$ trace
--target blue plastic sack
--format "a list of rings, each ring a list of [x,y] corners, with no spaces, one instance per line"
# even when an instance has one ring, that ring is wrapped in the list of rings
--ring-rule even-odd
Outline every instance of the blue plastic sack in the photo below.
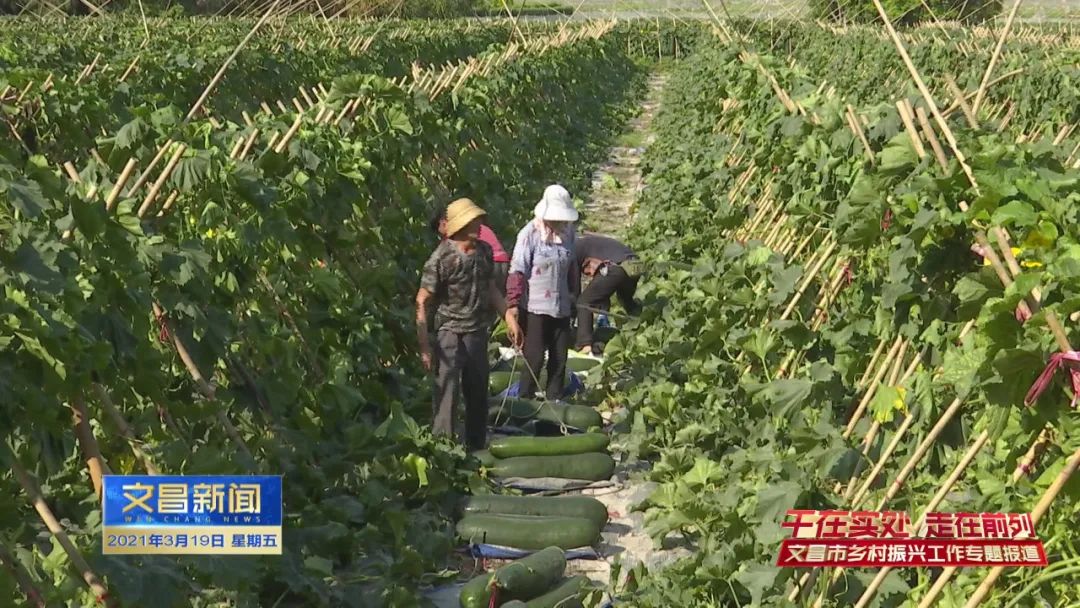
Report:
[[[570,372],[568,381],[565,386],[563,393],[560,397],[562,399],[567,399],[585,390],[584,382],[578,374]],[[520,389],[520,381],[512,383],[505,391],[496,396],[500,398],[507,397],[519,397]]]
[[[473,543],[468,546],[467,551],[473,558],[508,559],[519,559],[535,553],[535,551],[518,549],[510,547],[481,543]],[[591,547],[583,547],[564,551],[566,560],[581,559],[600,559],[599,553]]]

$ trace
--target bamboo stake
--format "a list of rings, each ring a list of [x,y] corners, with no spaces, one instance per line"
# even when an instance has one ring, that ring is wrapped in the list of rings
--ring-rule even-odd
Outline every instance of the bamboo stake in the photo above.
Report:
[[[79,75],[74,82],[74,86],[79,86],[83,79],[84,79],[90,75],[96,66],[102,55],[99,51],[95,56],[91,63],[87,65]]]
[[[170,138],[159,148],[155,156],[140,175],[136,181],[127,192],[125,196],[131,196],[144,185],[149,178],[152,171],[164,156],[167,152],[169,147],[175,142]]]
[[[1063,469],[1047,489],[1031,513],[1031,518],[1033,526],[1037,524],[1061,491],[1069,479],[1080,467],[1080,449],[1076,449]],[[971,597],[965,604],[963,608],[974,608],[980,605],[989,593],[996,581],[1004,571],[1004,567],[994,566],[990,571]]]
[[[226,71],[239,53],[251,39],[259,28],[266,22],[277,7],[281,0],[275,0],[270,7],[241,41],[222,65],[212,79],[183,120],[183,124],[189,122],[203,104],[220,81]]]
[[[896,102],[896,106],[899,112],[900,116],[914,148],[920,160],[926,157],[926,152],[914,123],[914,114],[913,109],[908,101],[905,99]]]
[[[71,540],[51,510],[34,481],[18,461],[14,452],[7,443],[4,443],[4,450],[9,460],[9,465],[16,479],[32,504],[39,517],[53,536],[59,543],[71,562],[80,573],[83,580],[100,602],[104,602],[109,606],[116,606],[116,601],[109,597],[107,589]]]
[[[812,318],[812,323],[811,327],[812,331],[817,331],[828,317],[828,310],[833,302],[834,298],[838,295],[841,290],[847,264],[847,260],[838,260],[839,263],[826,289],[822,293]]]
[[[915,451],[909,458],[900,472],[890,485],[882,499],[878,503],[877,510],[881,510],[888,501],[895,497],[908,477],[925,455],[952,418],[959,410],[962,404],[961,398],[956,397]]]
[[[978,129],[979,125],[975,114],[965,101],[963,94],[953,77],[950,75],[946,77],[946,83],[951,93],[955,98],[971,129]]]
[[[175,349],[186,369],[194,381],[199,392],[207,399],[211,401],[216,401],[216,392],[199,370],[186,347],[177,335],[175,331],[170,329],[168,333]],[[254,460],[252,455],[236,428],[228,418],[224,410],[219,409],[216,416],[228,435],[237,446],[248,458]],[[154,302],[152,306],[154,315],[164,323],[164,312],[158,303]]]
[[[892,365],[895,358],[902,348],[906,348],[907,341],[901,336],[897,336],[885,357],[882,361],[868,386],[868,390],[864,394],[851,417],[842,436],[846,439],[849,438],[854,431],[856,425],[876,392],[877,388],[882,381]]]
[[[960,476],[989,438],[989,434],[984,430],[968,450],[932,499],[915,526],[916,531],[921,529],[927,514],[934,511],[958,480]],[[883,583],[888,574],[892,571],[892,567],[884,567],[880,569],[857,602],[854,608],[865,608]]]
[[[179,143],[170,159],[144,199],[137,212],[137,216],[141,218],[145,215],[166,181],[172,173],[187,147],[185,143]]]
[[[296,118],[291,126],[284,136],[274,149],[277,154],[283,153],[288,143],[295,134],[301,125],[303,119],[303,115],[301,112]]]
[[[131,158],[127,162],[116,182],[106,198],[106,211],[111,213],[115,206],[119,198],[122,189],[126,183],[138,162],[135,158]]]
[[[130,426],[114,403],[106,389],[101,384],[95,384],[93,388],[103,408],[119,431],[128,443],[134,455],[142,462],[148,475],[161,475],[160,469],[154,464],[152,460],[142,449]]]
[[[808,287],[836,247],[837,243],[831,239],[823,254],[804,279],[802,283],[778,320],[782,321],[788,319],[793,312],[798,303]]]
[[[173,190],[170,194],[166,199],[162,206],[161,210],[156,214],[156,217],[164,217],[171,208],[179,196],[180,193],[179,190]]]
[[[868,404],[881,386],[897,386],[900,370],[906,357],[906,353],[909,343],[904,340],[891,365],[885,367],[890,368],[888,379],[871,385],[863,399]],[[842,483],[838,481],[834,488],[834,493],[840,494],[843,490],[843,500],[849,499],[855,483],[862,471],[863,461],[859,459],[851,476],[846,491]],[[868,457],[870,446],[881,424],[875,419],[861,443],[861,454],[864,458]],[[853,429],[859,418],[853,418],[849,423],[849,428]],[[909,369],[913,371],[919,360],[917,355]]]
[[[912,415],[906,414],[900,428],[894,434],[894,439],[884,452],[879,456],[878,461],[866,482],[865,487],[869,487],[875,479],[881,467],[890,457],[898,442],[912,422]],[[924,347],[922,352],[916,354],[902,375],[897,380],[897,374],[899,366],[903,359],[903,353],[897,358],[889,386],[902,386],[908,381],[922,361],[927,351]],[[863,441],[862,454],[868,457],[870,449],[877,432],[881,429],[881,424],[875,420]],[[854,492],[860,473],[860,467],[857,466],[856,470],[849,482],[843,496],[844,500],[849,500]]]
[[[922,107],[916,108],[916,114],[923,130],[923,133],[930,145],[938,162],[942,169],[948,169],[948,162],[945,156],[944,151],[933,130],[930,124],[927,116]]]
[[[885,347],[888,342],[888,338],[880,338],[878,344],[863,374],[856,383],[855,387],[860,388],[864,386],[871,373],[874,369],[879,358],[884,351]]]
[[[10,573],[25,597],[27,602],[38,608],[48,608],[41,593],[36,587],[33,580],[21,563],[17,561],[5,544],[0,541],[0,565],[3,565]]]
[[[111,473],[101,453],[99,445],[89,423],[89,414],[81,394],[75,394],[69,402],[73,413],[73,422],[77,439],[93,484],[95,493],[100,500],[102,493],[103,475]]]
[[[919,74],[879,0],[872,0],[882,19],[886,29],[893,41],[902,59],[918,89],[922,94],[927,105],[965,173],[972,186],[977,190],[978,186],[963,154],[959,149],[957,142],[951,130],[936,104],[932,95]]]
[[[985,96],[987,85],[1001,52],[1022,0],[1015,0],[990,60],[975,98],[972,109],[974,113],[977,113]]]
[[[137,55],[132,61],[117,82],[124,82],[127,78],[132,72],[134,70],[140,59],[141,55]]]
[[[257,138],[260,132],[259,129],[254,129],[249,136],[246,141],[240,153],[237,157],[237,161],[246,158]]]
[[[846,118],[850,128],[862,144],[865,155],[871,164],[875,162],[875,158],[867,138],[860,124],[852,107],[849,103],[846,107]]]

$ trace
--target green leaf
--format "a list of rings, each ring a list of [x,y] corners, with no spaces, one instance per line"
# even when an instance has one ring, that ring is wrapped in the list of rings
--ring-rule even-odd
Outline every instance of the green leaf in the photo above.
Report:
[[[1033,207],[1028,203],[1018,200],[1014,200],[999,208],[993,212],[991,222],[997,225],[1008,225],[1021,227],[1025,227],[1034,224],[1037,218],[1037,215]]]
[[[52,208],[52,204],[44,195],[39,185],[35,182],[9,182],[0,178],[0,191],[7,192],[7,197],[22,214],[28,218],[33,218],[45,211]]]
[[[760,246],[754,246],[746,255],[747,265],[753,267],[764,265],[768,261],[772,254],[772,252],[768,247]]]
[[[724,468],[718,463],[705,458],[696,459],[693,467],[682,476],[682,480],[692,487],[699,487],[707,485],[711,482],[719,479],[723,477],[725,473]]]
[[[71,212],[75,224],[83,235],[87,237],[93,237],[101,233],[106,223],[106,214],[104,206],[95,201],[74,200],[72,203]]]
[[[802,275],[802,269],[798,266],[788,266],[774,273],[772,277],[773,288],[770,292],[768,297],[770,304],[776,306],[787,301],[794,293],[797,285]]]
[[[767,486],[760,491],[757,496],[757,504],[755,510],[755,519],[764,522],[780,522],[788,510],[794,508],[803,491],[800,485],[792,481],[781,481]]]
[[[429,466],[426,459],[414,453],[411,453],[405,457],[404,462],[409,468],[411,472],[418,480],[418,487],[422,488],[428,485],[428,478],[427,473]]]
[[[412,124],[407,114],[402,109],[394,107],[387,110],[387,119],[390,129],[402,132],[408,135],[412,135],[414,133]]]
[[[115,145],[120,149],[128,149],[138,142],[147,130],[147,124],[140,118],[136,117],[121,127],[117,132],[115,139]]]
[[[304,561],[305,568],[328,577],[333,575],[333,562],[326,558],[318,556],[309,556]]]
[[[986,285],[968,276],[963,276],[957,283],[952,292],[959,298],[962,303],[976,302],[980,302],[984,301],[989,291]]]
[[[63,362],[53,357],[37,337],[23,331],[16,329],[14,332],[20,339],[25,349],[48,365],[61,379],[66,379],[66,368]]]
[[[918,162],[918,158],[912,145],[910,139],[905,132],[894,137],[879,154],[880,162],[879,166],[884,171],[898,171],[907,169],[912,167]]]
[[[1026,297],[1031,294],[1032,290],[1039,286],[1042,280],[1042,272],[1027,271],[1020,274],[1014,278],[1014,282],[1005,290],[1005,300],[1008,306],[1015,306]]]
[[[738,342],[739,346],[744,349],[762,359],[772,350],[776,343],[775,335],[766,328],[757,328]]]
[[[785,417],[791,409],[799,407],[809,397],[813,385],[805,379],[779,379],[766,384],[756,397],[764,400],[769,406],[769,414],[780,417]]]
[[[780,573],[780,568],[770,564],[753,563],[748,565],[742,570],[735,574],[735,579],[751,594],[751,607],[760,606],[765,591],[773,587],[776,578]]]
[[[906,411],[906,388],[895,386],[880,386],[869,404],[869,409],[876,421],[880,423],[886,423],[892,421],[896,411]]]

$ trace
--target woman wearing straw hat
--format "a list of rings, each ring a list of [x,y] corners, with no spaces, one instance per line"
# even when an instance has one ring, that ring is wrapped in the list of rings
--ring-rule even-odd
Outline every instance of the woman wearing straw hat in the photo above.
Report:
[[[494,281],[494,261],[491,247],[478,238],[484,211],[468,199],[458,199],[447,207],[445,229],[447,238],[440,243],[425,264],[416,301],[417,334],[422,361],[427,370],[436,370],[433,404],[434,416],[433,429],[436,434],[453,434],[457,386],[461,386],[465,404],[465,442],[470,450],[485,448],[487,425],[487,402],[489,367],[487,352],[489,325],[495,313],[505,316],[506,304]],[[429,344],[428,329],[428,306],[433,301],[437,304],[439,322],[434,354]],[[515,318],[507,317],[508,329],[513,340],[520,341],[520,333]]]
[[[548,399],[559,399],[564,389],[567,355],[572,340],[571,327],[573,300],[580,287],[580,276],[574,255],[575,234],[574,223],[579,218],[569,192],[560,185],[551,185],[545,190],[541,200],[534,209],[534,218],[519,232],[513,252],[507,284],[507,323],[517,319],[524,332],[523,354],[526,362],[519,386],[519,395],[528,399],[535,394],[546,354],[548,381],[544,391]]]

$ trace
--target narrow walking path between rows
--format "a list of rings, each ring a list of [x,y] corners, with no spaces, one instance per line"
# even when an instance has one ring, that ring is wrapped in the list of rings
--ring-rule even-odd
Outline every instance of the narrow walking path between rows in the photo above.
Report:
[[[688,549],[680,547],[656,549],[645,530],[644,515],[630,510],[651,495],[655,484],[630,477],[639,477],[642,466],[625,464],[625,455],[620,454],[617,436],[612,438],[612,455],[619,464],[611,483],[600,483],[598,488],[565,492],[592,495],[609,509],[610,519],[602,534],[601,542],[595,548],[601,559],[575,559],[567,563],[566,575],[584,574],[603,587],[610,589],[612,566],[617,563],[629,566],[643,563],[652,568],[666,564],[689,554]],[[617,144],[611,148],[607,161],[595,172],[591,191],[584,197],[582,229],[623,239],[632,219],[633,204],[644,187],[640,165],[642,154],[654,138],[651,127],[666,80],[666,74],[654,73],[649,78],[648,91],[637,114],[630,122]],[[439,608],[457,608],[460,583],[441,587],[425,594]],[[621,413],[608,411],[602,414],[608,426]],[[498,559],[487,559],[488,568],[504,562]],[[560,481],[547,479],[535,481]]]
[[[629,466],[623,461],[616,470],[615,487],[581,491],[603,502],[608,508],[611,518],[602,535],[602,543],[598,549],[604,559],[598,560],[576,560],[567,565],[567,574],[584,574],[594,581],[606,585],[613,582],[621,586],[629,567],[642,563],[651,569],[662,566],[689,555],[689,549],[678,545],[655,548],[645,529],[644,513],[630,511],[651,494],[656,484],[632,478],[643,469],[639,466]],[[594,174],[592,194],[584,206],[586,229],[620,238],[625,237],[625,230],[632,221],[633,202],[645,187],[640,166],[642,154],[654,138],[651,127],[666,81],[666,74],[654,73],[649,80],[649,88],[640,112],[631,122],[619,145],[612,148],[608,162]],[[617,562],[624,566],[619,581],[610,581],[612,566]],[[619,461],[618,438],[613,438],[613,454]]]

